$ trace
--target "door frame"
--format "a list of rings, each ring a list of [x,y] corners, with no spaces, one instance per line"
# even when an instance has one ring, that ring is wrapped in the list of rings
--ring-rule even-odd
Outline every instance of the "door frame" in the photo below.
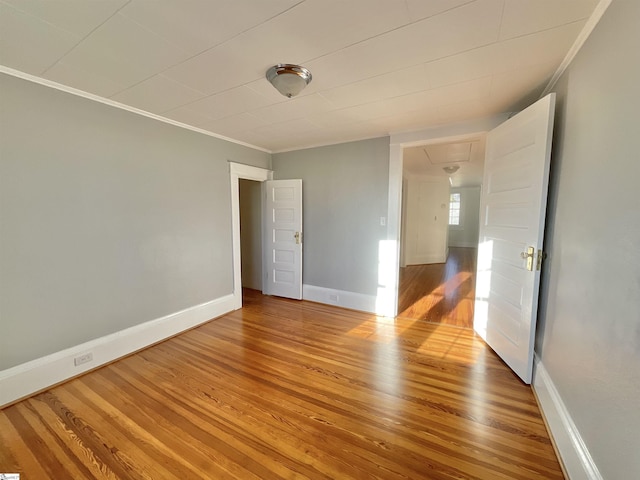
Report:
[[[378,303],[377,314],[392,317],[398,316],[399,275],[401,243],[402,196],[403,166],[403,148],[425,145],[434,143],[457,142],[486,133],[499,125],[508,119],[511,114],[507,113],[456,124],[446,125],[418,131],[391,135],[390,139],[388,203],[387,216],[387,233],[386,240],[390,254],[380,256],[379,272],[386,272],[387,278],[380,278],[378,301],[382,296],[383,301]]]
[[[241,266],[240,214],[239,180],[244,179],[262,182],[273,179],[273,171],[267,169],[239,163],[229,161],[229,167],[231,200],[232,230],[233,274],[233,308],[238,309],[242,308],[242,289]]]

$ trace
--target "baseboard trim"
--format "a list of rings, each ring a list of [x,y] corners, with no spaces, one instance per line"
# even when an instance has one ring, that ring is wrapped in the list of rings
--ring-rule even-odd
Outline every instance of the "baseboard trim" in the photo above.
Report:
[[[558,391],[540,359],[536,357],[534,361],[534,376],[532,386],[542,412],[554,442],[566,475],[571,480],[604,480],[599,471]]]
[[[0,408],[57,384],[154,344],[234,310],[237,303],[236,295],[231,294],[208,302],[101,337],[10,368],[0,372]],[[91,361],[78,366],[74,366],[74,358],[90,352],[94,357]]]
[[[345,308],[371,313],[376,313],[376,296],[363,294],[358,293],[303,284],[303,299],[325,304],[339,306]]]
[[[478,246],[478,242],[454,242],[450,244],[449,243],[449,247],[466,248],[477,248]]]
[[[437,254],[417,256],[412,257],[406,259],[406,265],[422,265],[427,264],[446,263],[448,252],[443,253],[445,254]]]

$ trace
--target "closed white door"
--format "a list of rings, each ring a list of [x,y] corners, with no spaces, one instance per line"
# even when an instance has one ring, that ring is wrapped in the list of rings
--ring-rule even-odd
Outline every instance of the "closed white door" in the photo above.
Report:
[[[291,180],[274,180],[266,181],[265,224],[265,282],[263,290],[265,294],[297,299],[302,299],[302,180],[298,179]]]
[[[446,263],[447,253],[449,202],[449,183],[445,180],[412,178],[408,180],[406,227],[406,247],[405,260],[407,265],[438,263]]]
[[[555,100],[555,94],[550,94],[488,133],[482,194],[474,325],[476,331],[525,383],[531,383],[540,275],[540,266],[542,253]]]

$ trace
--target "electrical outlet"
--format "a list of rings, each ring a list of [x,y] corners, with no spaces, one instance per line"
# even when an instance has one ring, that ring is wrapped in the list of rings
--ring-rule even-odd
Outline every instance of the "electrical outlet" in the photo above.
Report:
[[[74,365],[77,366],[87,363],[93,360],[93,355],[91,352],[79,356],[74,358]]]
[[[339,296],[335,294],[330,294],[329,296],[329,300],[334,302],[338,302]]]

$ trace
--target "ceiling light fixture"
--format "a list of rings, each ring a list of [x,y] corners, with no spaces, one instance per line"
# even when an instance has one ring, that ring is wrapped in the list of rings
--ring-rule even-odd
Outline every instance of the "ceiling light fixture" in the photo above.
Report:
[[[450,175],[453,174],[458,171],[460,167],[456,165],[452,165],[454,166],[447,166],[443,167],[443,169],[446,173]]]
[[[299,94],[312,80],[312,76],[309,70],[301,66],[290,64],[279,64],[270,68],[266,73],[267,80],[283,95],[290,98]]]

